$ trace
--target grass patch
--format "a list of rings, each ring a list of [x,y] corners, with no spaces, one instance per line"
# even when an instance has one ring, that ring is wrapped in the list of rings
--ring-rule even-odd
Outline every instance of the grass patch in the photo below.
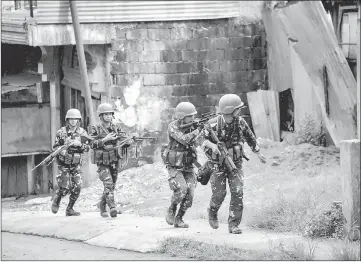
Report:
[[[329,174],[323,173],[317,176],[310,176],[305,173],[299,173],[296,180],[292,181],[285,179],[288,189],[285,190],[286,185],[281,185],[277,190],[269,191],[267,196],[254,213],[253,217],[249,219],[247,223],[249,226],[273,230],[281,232],[295,232],[312,237],[331,237],[340,238],[342,234],[343,224],[342,213],[338,210],[332,208],[332,201],[340,199],[341,191],[341,187],[340,178],[337,173]]]
[[[332,260],[353,261],[360,261],[360,241],[352,242],[348,240],[344,240],[337,245],[334,245],[332,251]]]
[[[295,244],[287,248],[282,243],[277,246],[270,244],[269,251],[264,251],[244,250],[227,246],[213,245],[188,239],[180,238],[167,238],[162,244],[160,251],[174,257],[185,257],[200,260],[314,260],[314,253],[316,246],[312,245],[310,249],[305,248],[303,244],[293,243]]]

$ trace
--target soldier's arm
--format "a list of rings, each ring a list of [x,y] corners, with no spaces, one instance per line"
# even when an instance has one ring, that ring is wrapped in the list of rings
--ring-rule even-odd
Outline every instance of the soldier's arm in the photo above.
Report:
[[[89,144],[87,143],[91,140],[89,140],[84,142],[81,145],[80,150],[83,152],[88,152],[90,148]],[[82,131],[81,136],[88,137],[88,135],[86,131],[84,129],[83,132]]]
[[[179,129],[175,123],[176,122],[173,122],[169,124],[168,129],[168,134],[177,141],[182,144],[186,146],[190,144],[196,137],[199,133],[199,130],[197,129],[190,133],[186,134],[185,134]]]
[[[243,136],[245,139],[247,143],[254,153],[261,151],[260,150],[260,149],[255,136],[245,120],[243,118],[239,118],[239,122],[241,129],[240,127],[240,132],[242,132]]]
[[[210,148],[211,138],[209,130],[203,129],[200,133],[195,140],[195,144],[196,146],[200,146],[203,151],[208,150],[208,148]],[[213,130],[216,130],[217,118],[212,118],[204,125],[209,124]]]
[[[53,147],[54,151],[55,150],[64,145],[65,143],[65,139],[64,139],[65,137],[63,132],[61,129],[57,131],[55,141]]]
[[[98,138],[98,132],[96,126],[92,125],[90,125],[88,129],[89,135],[95,139],[91,141],[90,142],[90,148],[94,149],[101,148],[105,145],[104,144],[103,140]]]

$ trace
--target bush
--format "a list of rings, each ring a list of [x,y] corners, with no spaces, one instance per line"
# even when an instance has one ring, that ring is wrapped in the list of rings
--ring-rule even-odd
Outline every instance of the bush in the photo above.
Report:
[[[296,133],[296,138],[297,144],[306,143],[308,143],[317,146],[325,146],[326,144],[325,134],[322,120],[320,123],[316,123],[313,116],[306,114],[302,121],[301,122],[300,128]]]

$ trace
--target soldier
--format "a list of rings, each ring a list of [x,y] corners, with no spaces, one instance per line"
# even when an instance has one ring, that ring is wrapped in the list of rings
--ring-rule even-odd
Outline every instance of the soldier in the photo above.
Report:
[[[57,156],[56,159],[58,166],[59,173],[56,177],[59,189],[57,191],[52,203],[52,211],[54,214],[58,212],[60,202],[62,197],[66,196],[70,191],[69,203],[66,209],[66,216],[80,216],[79,212],[74,211],[73,207],[80,194],[82,183],[82,172],[81,170],[82,156],[85,151],[89,151],[89,146],[85,143],[81,143],[81,136],[88,136],[85,130],[79,126],[82,118],[79,109],[68,109],[65,119],[68,124],[57,131],[56,138],[53,148],[56,149],[71,141],[75,142],[66,150],[62,150]]]
[[[257,143],[255,136],[246,122],[240,115],[241,108],[244,104],[238,95],[233,94],[228,94],[221,97],[219,104],[219,114],[216,118],[210,119],[201,133],[197,140],[215,168],[211,176],[210,180],[212,188],[212,194],[208,210],[209,225],[216,230],[219,226],[217,213],[226,195],[226,181],[227,177],[231,195],[228,223],[229,233],[236,234],[241,234],[242,230],[238,227],[242,219],[243,207],[243,174],[242,167],[243,145],[245,140],[252,150],[258,157],[262,163],[266,162],[265,157],[260,153],[260,149]],[[217,146],[209,134],[209,128],[212,128],[220,141],[224,143],[239,172],[231,173],[226,169],[225,163],[219,162],[220,153]]]
[[[121,128],[113,123],[112,120],[114,116],[113,106],[107,103],[103,103],[98,106],[97,112],[101,122],[100,124],[94,126],[90,126],[89,133],[94,139],[90,144],[92,149],[91,156],[91,162],[98,165],[98,169],[99,179],[103,182],[104,190],[99,203],[101,217],[108,217],[108,214],[106,210],[106,204],[110,209],[110,217],[116,217],[118,212],[114,200],[114,191],[118,173],[118,163],[121,157],[121,148],[115,148],[117,141],[119,138],[119,132],[121,132]],[[130,143],[124,144],[124,148],[130,145]]]
[[[197,112],[194,105],[188,102],[182,102],[175,108],[175,114],[176,120],[170,123],[168,127],[169,143],[162,153],[162,157],[166,165],[168,172],[168,179],[170,188],[173,192],[173,195],[171,199],[171,204],[167,211],[166,222],[170,225],[174,225],[174,227],[185,228],[190,227],[182,219],[187,209],[191,207],[193,202],[194,192],[197,182],[193,167],[193,161],[196,160],[196,152],[194,148],[194,142],[202,127],[196,128],[192,126],[185,129],[181,129],[180,126],[191,122],[194,120],[194,116]],[[178,212],[176,216],[177,206],[180,204]]]

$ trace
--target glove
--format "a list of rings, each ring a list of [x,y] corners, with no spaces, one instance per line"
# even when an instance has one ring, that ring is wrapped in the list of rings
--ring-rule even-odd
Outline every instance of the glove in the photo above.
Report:
[[[220,152],[217,145],[207,140],[205,142],[205,147],[206,147],[212,150],[213,153],[220,154]]]

